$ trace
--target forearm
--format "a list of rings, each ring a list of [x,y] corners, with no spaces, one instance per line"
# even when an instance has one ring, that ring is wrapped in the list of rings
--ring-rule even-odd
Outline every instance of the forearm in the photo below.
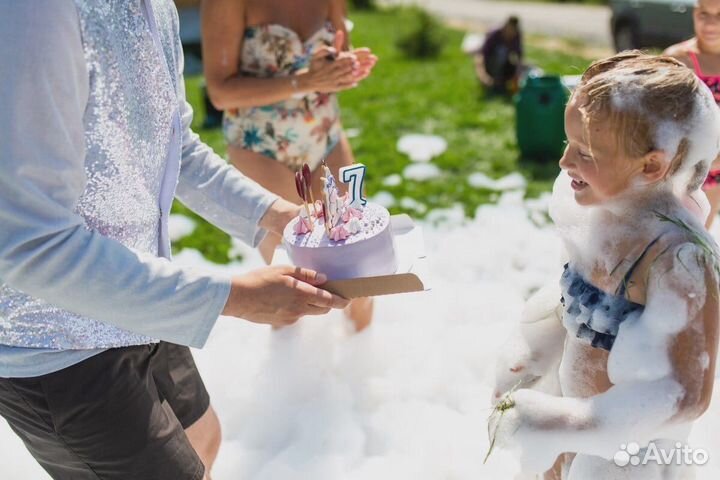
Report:
[[[299,214],[301,208],[300,206],[280,198],[278,198],[267,210],[259,222],[259,226],[264,229],[278,235],[282,235],[285,226],[294,218]]]
[[[683,425],[671,421],[678,414],[678,405],[684,394],[683,388],[673,379],[664,379],[656,381],[614,386],[604,393],[585,399],[558,397],[525,390],[514,393],[517,424],[504,426],[519,437],[524,455],[532,457],[547,469],[561,452],[571,452],[596,456],[611,459],[622,443],[635,442],[641,445],[658,438],[672,438],[683,433]]]
[[[346,9],[346,5],[344,0],[332,0],[330,3],[329,20],[336,32],[342,32],[343,38],[342,50],[345,51],[349,50],[350,42],[349,33],[346,28],[345,19],[347,14]]]
[[[5,210],[2,219],[7,229],[0,237],[3,247],[0,252],[0,277],[11,287],[65,310],[147,336],[189,346],[202,347],[225,303],[229,292],[229,279],[193,272],[179,268],[167,260],[131,251],[120,244],[80,225],[62,225],[58,222],[51,226],[28,225],[29,216],[23,215],[24,226],[18,222],[5,223],[10,214]],[[55,226],[61,227],[56,231],[50,231]]]
[[[501,353],[496,364],[494,399],[499,399],[501,395],[514,389],[523,388],[531,388],[548,393],[559,394],[558,377],[559,364],[562,358],[562,347],[567,333],[556,328],[556,320],[546,319],[527,326],[523,325],[521,330],[516,332],[501,349]],[[529,344],[526,339],[522,338],[524,332],[528,327],[532,329],[534,334],[540,335],[543,331],[542,341],[534,344]]]
[[[501,351],[497,364],[495,393],[496,397],[514,388],[527,388],[541,382],[544,386],[557,388],[557,368],[561,359],[566,333],[558,313],[560,293],[559,286],[553,284],[542,288],[526,302],[521,321]],[[546,378],[550,383],[540,381]]]
[[[208,92],[213,105],[220,110],[237,109],[264,106],[287,100],[296,95],[309,94],[312,90],[305,72],[300,74],[282,77],[261,78],[238,75],[222,80],[208,81]]]
[[[561,293],[559,284],[553,283],[538,290],[532,297],[528,299],[523,310],[520,328],[520,335],[528,346],[531,363],[530,367],[536,374],[543,374],[550,368],[558,363],[562,356],[567,332],[562,323],[562,309],[560,301]]]
[[[189,103],[184,100],[184,89],[181,85],[182,160],[176,195],[185,205],[219,228],[249,244],[255,246],[261,241],[265,234],[264,228],[258,224],[278,197],[248,178],[213,152],[211,148],[202,142],[197,134],[190,129],[194,112]]]
[[[250,179],[241,174],[238,170],[215,155],[210,148],[199,142],[195,145],[186,149],[183,160],[176,195],[186,206],[214,225],[246,243],[255,247],[266,234],[259,224],[269,207],[276,201],[277,196],[269,192]]]

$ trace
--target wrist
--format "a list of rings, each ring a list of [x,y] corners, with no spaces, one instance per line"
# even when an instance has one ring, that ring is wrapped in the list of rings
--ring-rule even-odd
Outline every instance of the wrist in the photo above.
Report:
[[[232,277],[230,292],[225,306],[221,314],[225,316],[242,317],[242,312],[240,306],[244,304],[240,299],[244,296],[242,292],[245,288],[243,277]]]
[[[259,226],[264,229],[281,236],[286,225],[299,214],[301,208],[300,206],[280,198],[278,198],[270,207],[264,216],[260,220]]]
[[[291,93],[291,98],[298,98],[302,96],[303,95],[301,90],[300,89],[298,77],[297,75],[292,75],[288,77],[292,94]]]
[[[313,91],[312,84],[312,74],[307,70],[303,72],[293,76],[294,84],[292,81],[291,83],[293,90],[294,95],[301,95],[303,96]]]

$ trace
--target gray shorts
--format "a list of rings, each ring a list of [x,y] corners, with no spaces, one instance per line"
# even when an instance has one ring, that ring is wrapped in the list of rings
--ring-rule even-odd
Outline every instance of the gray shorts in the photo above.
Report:
[[[158,344],[111,349],[65,369],[42,376],[29,378],[0,378],[0,412],[34,457],[53,479],[92,480],[104,479],[123,480],[202,480],[204,467],[183,431],[200,418],[209,408],[209,397],[188,348],[163,342]]]

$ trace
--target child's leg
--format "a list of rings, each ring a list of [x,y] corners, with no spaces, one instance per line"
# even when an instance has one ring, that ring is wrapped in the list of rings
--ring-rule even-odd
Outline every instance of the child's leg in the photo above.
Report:
[[[359,332],[368,327],[372,320],[374,305],[373,297],[364,297],[362,298],[356,298],[351,301],[344,311],[350,321],[352,322],[356,332]]]
[[[575,454],[569,453],[564,453],[559,456],[556,461],[551,470],[545,472],[543,476],[543,480],[562,480],[567,478],[567,471],[568,471],[573,458],[574,458]]]

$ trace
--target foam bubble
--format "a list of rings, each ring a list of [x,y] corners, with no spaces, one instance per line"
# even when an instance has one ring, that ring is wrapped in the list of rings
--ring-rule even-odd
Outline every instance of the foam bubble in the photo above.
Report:
[[[186,216],[178,214],[170,214],[168,221],[168,230],[170,241],[176,241],[188,235],[192,234],[197,225],[195,221]]]
[[[421,182],[431,180],[441,176],[441,170],[436,165],[427,163],[423,163],[419,164],[412,164],[407,166],[403,171],[403,176],[407,179]]]
[[[434,157],[440,155],[446,151],[447,147],[447,143],[445,139],[439,136],[434,135],[414,134],[408,134],[402,136],[397,143],[397,150],[402,153],[407,154],[413,162],[428,162]]]

